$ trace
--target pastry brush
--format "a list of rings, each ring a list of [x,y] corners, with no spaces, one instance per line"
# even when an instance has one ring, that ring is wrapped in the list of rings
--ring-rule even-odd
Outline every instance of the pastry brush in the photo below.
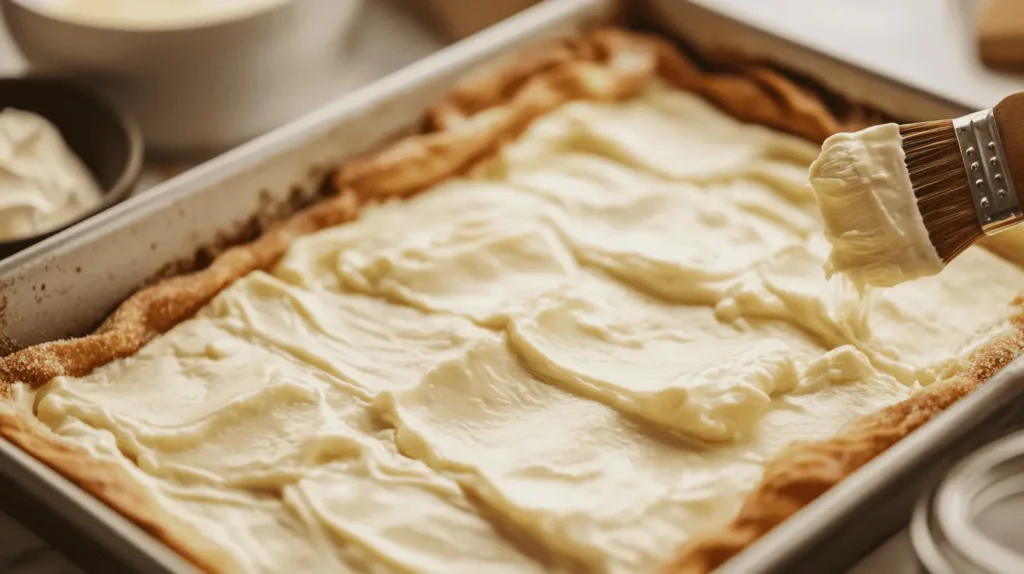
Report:
[[[891,286],[907,280],[935,274],[975,242],[1024,221],[1017,183],[1024,186],[1024,92],[1006,97],[994,107],[955,119],[875,126],[854,134],[836,134],[825,140],[820,157],[811,165],[810,180],[825,222],[825,235],[833,245],[825,273],[844,273],[860,285]]]

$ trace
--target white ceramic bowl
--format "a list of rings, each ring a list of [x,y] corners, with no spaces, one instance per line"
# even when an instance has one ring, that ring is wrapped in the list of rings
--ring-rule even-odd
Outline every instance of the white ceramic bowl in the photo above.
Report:
[[[132,27],[65,18],[39,7],[39,0],[0,0],[7,28],[33,71],[68,78],[88,84],[135,117],[141,127],[148,147],[164,154],[202,154],[219,152],[265,132],[330,99],[345,60],[344,41],[358,15],[362,0],[284,0],[231,17],[169,27]]]

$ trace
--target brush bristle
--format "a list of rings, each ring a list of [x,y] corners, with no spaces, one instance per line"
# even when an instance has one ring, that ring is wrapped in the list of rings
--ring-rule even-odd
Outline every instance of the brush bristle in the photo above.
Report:
[[[906,164],[917,200],[917,204],[932,243],[943,262],[948,263],[985,235],[978,221],[959,145],[956,138],[952,121],[943,120],[902,125],[900,129]]]

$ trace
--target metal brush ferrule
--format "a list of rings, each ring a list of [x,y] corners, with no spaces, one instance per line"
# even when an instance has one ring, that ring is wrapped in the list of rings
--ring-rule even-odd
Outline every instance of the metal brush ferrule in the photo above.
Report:
[[[1024,219],[1020,201],[1015,190],[1015,186],[1008,169],[1009,165],[998,132],[993,110],[988,109],[961,117],[953,120],[953,126],[967,174],[969,187],[979,223],[986,235],[992,235]]]

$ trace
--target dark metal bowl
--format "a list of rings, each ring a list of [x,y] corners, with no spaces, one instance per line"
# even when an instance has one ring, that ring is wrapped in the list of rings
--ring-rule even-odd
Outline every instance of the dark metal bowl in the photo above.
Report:
[[[39,233],[20,238],[0,241],[0,260],[7,257],[62,230],[94,215],[120,202],[130,196],[138,182],[141,172],[144,150],[142,134],[135,122],[96,95],[83,88],[65,80],[42,78],[0,78],[0,109],[11,107],[39,114],[55,125],[72,151],[77,155],[92,173],[104,194],[100,204],[75,218]]]

